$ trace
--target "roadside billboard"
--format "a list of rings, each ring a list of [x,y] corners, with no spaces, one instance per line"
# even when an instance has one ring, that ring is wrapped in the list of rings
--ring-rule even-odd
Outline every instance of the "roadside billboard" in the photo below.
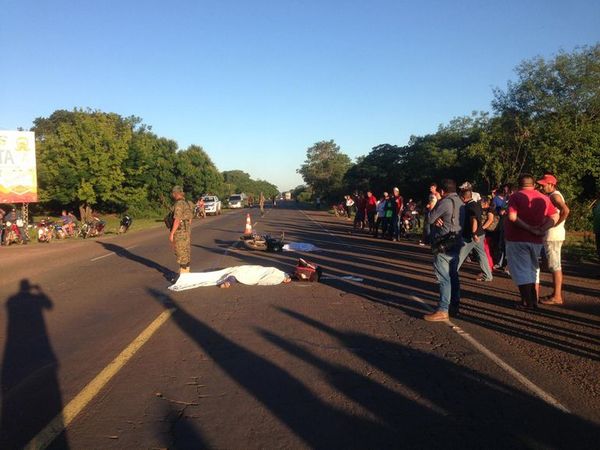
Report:
[[[38,201],[37,190],[36,156],[35,151],[35,139],[34,132],[16,131],[4,131],[0,130],[0,203],[29,203]]]

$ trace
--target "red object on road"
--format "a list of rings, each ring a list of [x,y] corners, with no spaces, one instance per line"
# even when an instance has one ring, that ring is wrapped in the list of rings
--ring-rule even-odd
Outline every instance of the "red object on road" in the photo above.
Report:
[[[314,264],[308,262],[301,258],[299,258],[294,274],[294,278],[300,281],[309,281],[311,282],[316,281],[318,282],[322,274],[322,269],[318,266]]]

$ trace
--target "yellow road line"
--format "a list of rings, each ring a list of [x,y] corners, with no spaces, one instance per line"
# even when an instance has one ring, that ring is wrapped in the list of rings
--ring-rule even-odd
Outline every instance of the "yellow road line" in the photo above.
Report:
[[[55,438],[59,436],[63,431],[90,402],[94,399],[103,388],[125,365],[135,354],[171,316],[176,308],[170,308],[162,313],[144,330],[110,363],[68,403],[64,409],[41,431],[29,442],[25,449],[30,450],[47,448]]]

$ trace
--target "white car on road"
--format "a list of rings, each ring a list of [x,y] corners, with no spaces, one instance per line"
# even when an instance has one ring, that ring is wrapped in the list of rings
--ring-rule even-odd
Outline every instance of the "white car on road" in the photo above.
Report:
[[[205,211],[207,215],[220,215],[222,206],[221,202],[217,196],[212,195],[208,195],[203,198],[205,203]]]
[[[246,206],[247,206],[247,202],[246,198],[244,194],[234,194],[229,197],[228,202],[230,208],[242,208]]]

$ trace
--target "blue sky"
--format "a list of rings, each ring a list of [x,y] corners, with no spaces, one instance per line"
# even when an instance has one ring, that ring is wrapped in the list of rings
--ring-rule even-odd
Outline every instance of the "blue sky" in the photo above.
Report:
[[[505,87],[519,61],[536,56],[550,57],[559,51],[600,42],[600,1],[594,1],[375,1],[177,1],[47,1],[4,0],[0,20],[0,129],[30,128],[35,117],[47,116],[57,109],[90,108],[141,117],[157,134],[176,140],[182,149],[193,143],[202,146],[221,170],[242,169],[287,190],[303,182],[295,170],[304,162],[307,148],[317,141],[334,139],[351,158],[368,153],[373,146],[384,143],[404,145],[412,134],[420,135],[435,131],[438,125],[475,110],[489,110],[493,87]]]

